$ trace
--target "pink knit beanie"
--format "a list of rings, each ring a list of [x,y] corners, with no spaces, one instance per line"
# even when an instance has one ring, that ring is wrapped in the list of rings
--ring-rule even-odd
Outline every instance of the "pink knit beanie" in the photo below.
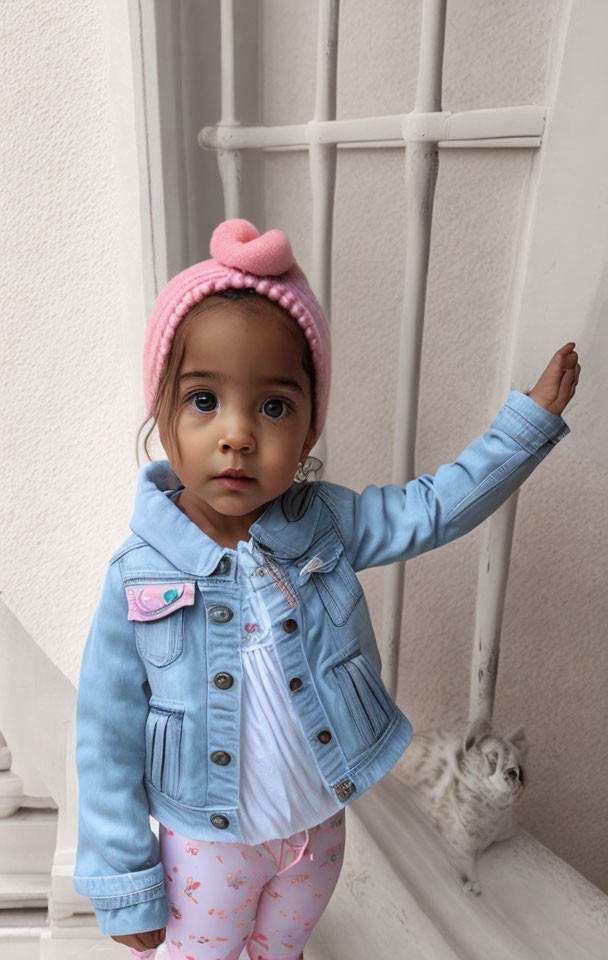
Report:
[[[151,415],[163,370],[169,355],[175,330],[180,321],[192,307],[206,297],[230,287],[253,287],[259,293],[278,303],[293,317],[303,330],[308,342],[316,373],[316,386],[313,423],[314,443],[318,440],[325,422],[329,396],[331,370],[330,337],[329,327],[321,306],[310,288],[305,275],[296,262],[287,235],[279,229],[271,229],[260,236],[255,226],[245,219],[236,218],[221,222],[214,230],[210,243],[211,258],[190,266],[173,277],[159,294],[148,322],[144,338],[143,359],[146,414]]]

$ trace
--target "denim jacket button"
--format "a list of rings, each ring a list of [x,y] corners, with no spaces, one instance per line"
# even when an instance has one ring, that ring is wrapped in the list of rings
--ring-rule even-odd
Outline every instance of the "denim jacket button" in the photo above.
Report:
[[[214,679],[214,683],[218,688],[223,689],[227,689],[232,686],[234,681],[232,676],[227,672],[220,672],[215,675]]]
[[[294,691],[298,689],[302,686],[302,682],[300,678],[296,677],[291,679],[289,685],[291,690]]]
[[[228,818],[220,814],[211,816],[210,820],[213,826],[219,829],[224,829],[228,827],[230,822]]]
[[[230,571],[231,563],[230,559],[224,555],[221,559],[216,569],[213,574],[225,575]]]
[[[226,765],[230,763],[231,759],[231,755],[225,751],[218,750],[211,753],[211,760],[215,763],[221,765]]]
[[[296,620],[292,618],[288,618],[282,623],[283,628],[286,632],[291,633],[296,630],[298,625]]]
[[[317,737],[322,743],[326,743],[330,741],[332,737],[331,732],[327,730],[323,730],[318,733]]]
[[[217,605],[210,608],[209,615],[212,620],[217,623],[225,623],[231,620],[233,616],[233,611],[228,607],[224,605]]]
[[[335,791],[339,800],[343,802],[354,792],[356,788],[354,782],[348,778],[346,778],[336,785]]]

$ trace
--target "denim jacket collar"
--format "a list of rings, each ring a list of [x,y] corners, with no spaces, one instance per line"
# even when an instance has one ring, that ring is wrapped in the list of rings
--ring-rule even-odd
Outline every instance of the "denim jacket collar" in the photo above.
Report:
[[[214,572],[227,548],[220,546],[185,515],[169,497],[169,493],[183,486],[167,459],[145,464],[138,473],[134,510],[130,522],[131,530],[164,556],[177,568],[196,577],[208,576]],[[292,559],[303,555],[310,545],[320,517],[321,502],[316,496],[316,482],[293,482],[285,493],[270,502],[262,514],[249,529],[250,535],[266,550],[280,559]]]

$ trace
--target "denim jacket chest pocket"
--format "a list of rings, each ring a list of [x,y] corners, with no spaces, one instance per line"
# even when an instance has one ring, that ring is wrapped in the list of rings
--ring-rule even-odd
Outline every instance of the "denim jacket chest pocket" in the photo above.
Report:
[[[128,619],[134,622],[135,639],[138,652],[143,659],[157,667],[164,667],[175,661],[183,651],[184,621],[184,608],[194,603],[195,591],[193,582],[164,579],[147,579],[137,578],[124,583],[128,602]]]
[[[344,551],[343,543],[330,536],[313,545],[307,555],[298,560],[299,573],[296,579],[299,586],[303,585],[309,580],[313,583],[327,613],[336,626],[342,626],[347,623],[355,606],[363,595],[362,587]]]

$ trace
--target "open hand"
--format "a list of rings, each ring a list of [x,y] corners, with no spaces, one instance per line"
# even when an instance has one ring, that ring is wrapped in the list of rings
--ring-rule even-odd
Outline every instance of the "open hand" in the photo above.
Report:
[[[555,353],[537,382],[528,395],[537,403],[553,414],[560,415],[574,395],[580,372],[581,367],[578,362],[578,353],[574,350],[575,342],[569,342]]]
[[[137,934],[131,934],[111,937],[114,941],[124,944],[141,952],[158,947],[165,938],[166,927],[157,930],[149,931]]]

